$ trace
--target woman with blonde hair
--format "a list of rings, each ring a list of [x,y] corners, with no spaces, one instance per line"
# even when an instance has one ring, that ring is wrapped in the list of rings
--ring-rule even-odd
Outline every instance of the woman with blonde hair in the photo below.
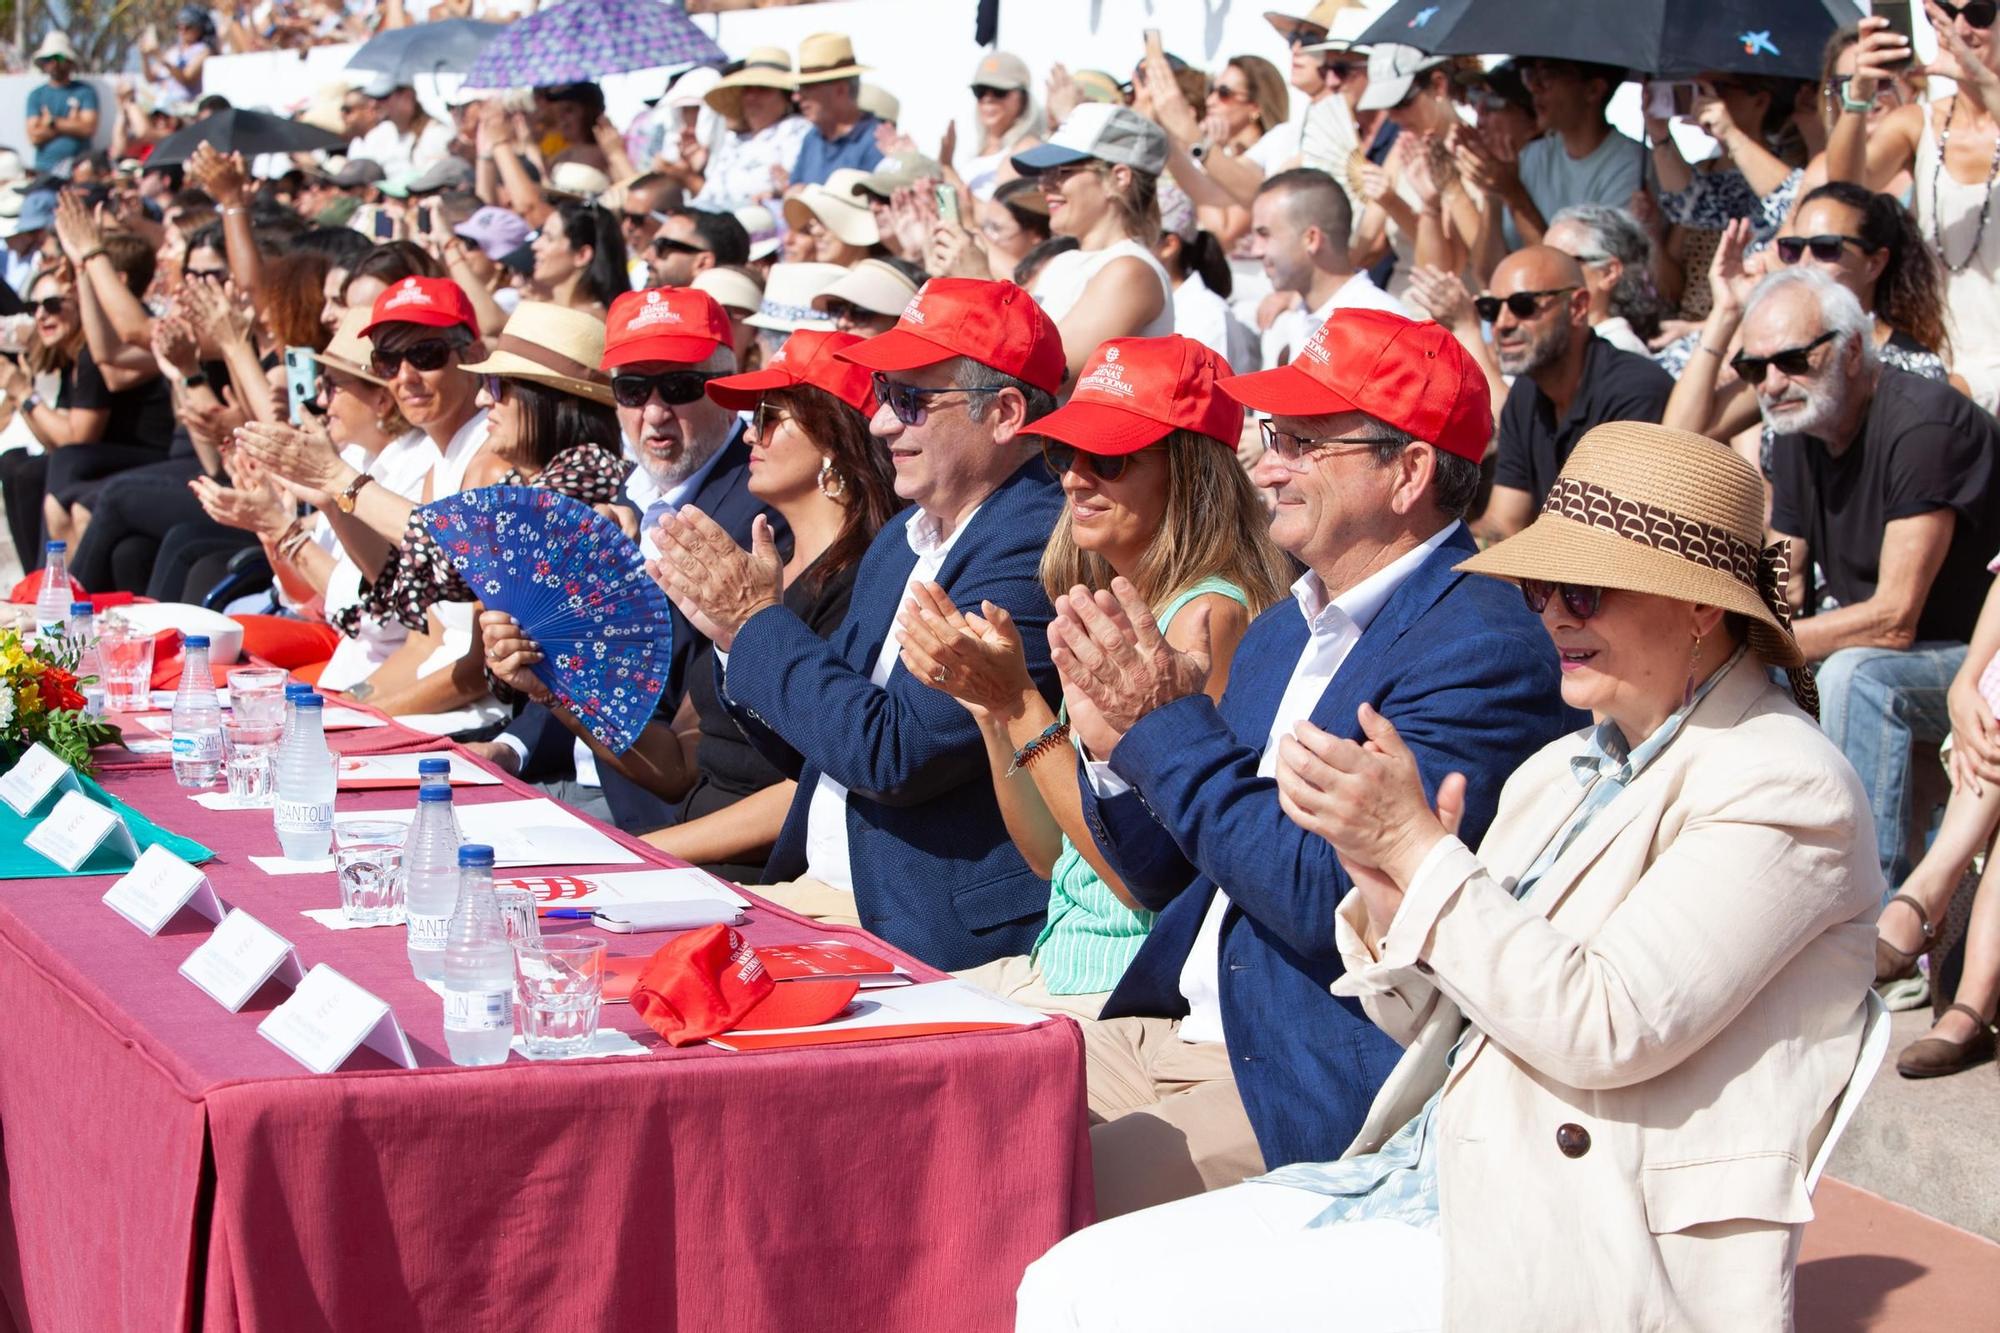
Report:
[[[1130,580],[1154,608],[1169,644],[1210,654],[1208,693],[1218,699],[1228,680],[1230,659],[1252,617],[1282,596],[1290,567],[1268,536],[1264,508],[1233,452],[1244,411],[1215,386],[1231,372],[1220,356],[1190,338],[1114,339],[1093,351],[1068,405],[1025,428],[1045,438],[1044,449],[1068,499],[1041,563],[1042,582],[1051,599],[1075,589],[1107,590],[1116,576]],[[1085,828],[1068,721],[1051,710],[1030,678],[1019,633],[1005,611],[988,603],[975,612],[954,609],[936,584],[921,584],[902,617],[902,660],[911,673],[957,699],[976,720],[985,740],[996,796],[1010,834],[1028,865],[1052,881],[1047,924],[1029,955],[1004,958],[962,974],[984,988],[1046,1011],[1095,1018],[1149,931],[1154,915],[1138,905]]]
[[[958,173],[967,191],[976,202],[990,200],[997,188],[1017,175],[1010,158],[1036,145],[1047,133],[1047,118],[1033,96],[1031,77],[1026,63],[1014,54],[996,51],[983,56],[973,72],[970,89],[975,100],[976,150]],[[951,169],[956,136],[954,127],[940,153],[941,164]]]

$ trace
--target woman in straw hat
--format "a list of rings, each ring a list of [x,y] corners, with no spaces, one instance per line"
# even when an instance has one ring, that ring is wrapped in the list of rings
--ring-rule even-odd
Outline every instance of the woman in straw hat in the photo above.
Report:
[[[1363,705],[1364,747],[1303,725],[1282,742],[1277,783],[1288,814],[1332,844],[1357,881],[1335,920],[1347,974],[1333,984],[1407,1048],[1343,1161],[1296,1165],[1223,1191],[1131,1215],[1078,1234],[1031,1268],[1022,1288],[1022,1327],[1050,1327],[1058,1309],[1094,1328],[1097,1305],[1147,1328],[1314,1321],[1351,1329],[1788,1329],[1799,1231],[1811,1214],[1807,1172],[1862,1046],[1873,927],[1883,888],[1860,780],[1811,720],[1812,687],[1787,624],[1777,552],[1762,550],[1762,490],[1755,470],[1720,445],[1654,425],[1600,425],[1580,440],[1535,524],[1459,567],[1519,583],[1560,653],[1565,701],[1593,713],[1597,725],[1550,745],[1513,774],[1477,856],[1452,837],[1465,787],[1454,775],[1431,798],[1396,730]],[[1131,1259],[1200,1252],[1203,1264],[1177,1269]],[[1771,667],[1791,672],[1791,690],[1772,683]]]
[[[727,212],[779,196],[784,186],[773,170],[789,173],[810,126],[796,111],[792,97],[797,87],[790,54],[781,48],[762,47],[751,50],[740,68],[721,79],[705,96],[706,104],[722,116],[727,128],[708,159],[701,185],[690,202],[696,207]]]

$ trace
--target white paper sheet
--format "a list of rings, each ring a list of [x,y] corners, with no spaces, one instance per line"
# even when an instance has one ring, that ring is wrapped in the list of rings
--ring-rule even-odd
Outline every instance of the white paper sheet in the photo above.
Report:
[[[643,864],[643,859],[557,803],[544,797],[519,800],[453,806],[464,842],[493,846],[497,869],[531,867],[612,864],[627,865]],[[299,863],[280,856],[252,856],[249,861],[269,875],[330,873],[334,868],[333,857]],[[413,809],[369,811],[369,818],[406,822],[413,818]]]
[[[588,910],[611,904],[634,902],[711,902],[745,910],[752,904],[723,881],[694,867],[680,868],[654,868],[638,871],[580,874],[507,875],[496,877],[496,886],[524,887],[536,895],[540,907]]]
[[[404,925],[404,922],[382,922],[366,923],[350,921],[341,907],[302,909],[301,914],[329,930],[355,930]]]
[[[418,781],[420,760],[448,757],[450,765],[449,777],[452,785],[499,785],[502,780],[461,754],[407,753],[403,754],[340,756],[337,769],[337,781],[343,787],[352,782],[384,781],[405,782],[414,787]]]
[[[1045,1021],[1049,1016],[991,995],[966,981],[952,979],[863,992],[858,994],[850,1012],[840,1018],[810,1027],[767,1029],[739,1029],[726,1036],[747,1034],[753,1031],[804,1032],[934,1023],[993,1023],[1025,1026]],[[817,982],[783,982],[784,986]]]
[[[511,1052],[525,1059],[541,1061],[569,1060],[646,1054],[649,1048],[619,1030],[600,1028],[595,1035],[591,1045],[583,1050],[565,1055],[533,1055],[528,1052],[524,1038],[518,1035],[511,1042]]]

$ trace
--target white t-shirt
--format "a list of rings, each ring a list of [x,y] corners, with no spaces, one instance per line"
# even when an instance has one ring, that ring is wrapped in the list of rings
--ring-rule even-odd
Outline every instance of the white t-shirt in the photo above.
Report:
[[[394,617],[384,621],[365,615],[360,618],[355,637],[343,637],[322,672],[320,683],[323,689],[343,690],[365,679],[405,642],[409,631]],[[372,462],[348,460],[377,479],[376,484],[407,499],[415,500],[440,457],[435,445],[421,431],[412,431],[386,445]],[[322,600],[325,617],[329,621],[361,600],[362,572],[338,541],[331,524],[322,519],[315,537],[335,559]]]
[[[1416,318],[1403,303],[1377,286],[1366,272],[1357,271],[1316,311],[1290,310],[1274,321],[1263,337],[1265,364],[1274,366],[1286,363],[1338,309],[1368,309],[1385,311],[1407,318]]]
[[[449,154],[455,133],[449,124],[426,117],[423,127],[415,133],[403,134],[391,121],[383,120],[367,133],[351,142],[347,156],[367,158],[380,163],[388,181],[426,170]]]
[[[1159,280],[1163,297],[1162,309],[1149,323],[1125,336],[1162,337],[1174,332],[1175,322],[1172,280],[1155,256],[1137,242],[1127,239],[1098,251],[1069,251],[1049,261],[1038,276],[1033,294],[1050,318],[1059,322],[1075,307],[1092,279],[1107,265],[1121,257],[1136,257],[1152,270]]]
[[[1210,290],[1198,273],[1190,273],[1174,291],[1174,332],[1205,345],[1225,359],[1234,373],[1243,374],[1258,370],[1261,365],[1256,337],[1235,315],[1228,302]]]

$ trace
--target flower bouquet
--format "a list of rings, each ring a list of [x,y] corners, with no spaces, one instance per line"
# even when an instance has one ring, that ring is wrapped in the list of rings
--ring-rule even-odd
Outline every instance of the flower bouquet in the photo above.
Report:
[[[25,644],[17,630],[0,631],[0,766],[11,766],[37,740],[78,772],[92,773],[91,751],[95,746],[120,740],[119,728],[84,711],[86,702],[79,686],[96,678],[77,676],[86,645],[62,633],[39,637],[32,647]]]

